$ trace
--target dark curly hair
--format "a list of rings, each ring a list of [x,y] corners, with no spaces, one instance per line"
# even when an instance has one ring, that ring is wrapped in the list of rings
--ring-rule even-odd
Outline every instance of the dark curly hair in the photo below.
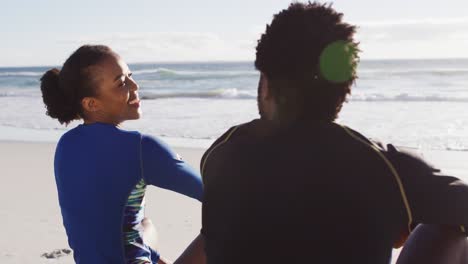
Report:
[[[270,25],[266,26],[266,31],[261,37],[256,48],[256,54],[255,67],[266,76],[270,89],[278,106],[278,118],[284,120],[301,118],[330,121],[335,120],[347,96],[351,91],[351,86],[357,77],[355,71],[358,60],[358,43],[354,42],[353,37],[356,27],[342,21],[343,14],[335,11],[330,4],[310,3],[292,3],[289,7],[275,15]],[[328,78],[337,72],[334,71],[346,71],[338,72],[338,76],[345,74],[348,78],[342,79]],[[344,62],[347,67],[337,67]],[[332,49],[326,49],[333,46],[339,49]],[[337,59],[342,61],[333,61]]]
[[[90,67],[97,64],[109,56],[116,55],[109,47],[102,45],[84,45],[74,52],[65,62],[61,70],[54,68],[46,72],[41,78],[41,84],[40,86],[44,103],[47,109],[46,114],[53,118],[57,119],[62,124],[69,124],[71,121],[84,118],[84,114],[81,102],[83,98],[97,95],[97,86],[95,73],[90,70]]]

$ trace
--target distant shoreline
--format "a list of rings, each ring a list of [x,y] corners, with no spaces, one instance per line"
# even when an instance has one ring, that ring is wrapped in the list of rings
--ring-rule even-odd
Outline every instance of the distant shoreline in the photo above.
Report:
[[[180,65],[203,64],[239,64],[252,63],[253,65],[254,60],[241,60],[237,61],[221,60],[216,60],[212,61],[159,61],[128,62],[129,65],[153,65],[151,64],[160,65]],[[389,61],[396,62],[403,61],[432,61],[436,62],[447,61],[468,61],[468,57],[436,57],[432,58],[375,58],[361,59],[360,62],[363,63],[368,62]],[[58,65],[42,65],[32,64],[30,65],[0,65],[0,70],[9,69],[34,68],[58,68],[62,66]]]

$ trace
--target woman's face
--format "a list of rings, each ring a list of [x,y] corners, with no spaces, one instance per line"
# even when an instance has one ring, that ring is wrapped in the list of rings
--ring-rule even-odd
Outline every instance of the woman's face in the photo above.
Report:
[[[127,65],[122,59],[116,55],[114,56],[109,56],[97,65],[96,66],[96,79],[99,84],[97,94],[94,98],[96,101],[96,111],[93,113],[95,121],[110,123],[117,125],[127,120],[132,120],[139,119],[141,115],[140,102],[138,91],[139,87],[133,79],[130,71]]]

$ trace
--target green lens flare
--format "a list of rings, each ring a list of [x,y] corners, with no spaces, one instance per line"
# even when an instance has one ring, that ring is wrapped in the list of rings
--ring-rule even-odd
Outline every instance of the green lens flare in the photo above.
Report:
[[[356,63],[356,59],[355,59],[357,50],[354,44],[344,41],[337,41],[328,45],[322,52],[319,63],[321,75],[327,80],[331,82],[338,83],[349,81],[355,73]]]

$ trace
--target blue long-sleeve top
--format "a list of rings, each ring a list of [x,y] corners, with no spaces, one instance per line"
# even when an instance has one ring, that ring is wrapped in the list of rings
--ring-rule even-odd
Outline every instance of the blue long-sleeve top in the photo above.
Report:
[[[201,201],[203,190],[200,176],[158,139],[135,132],[126,131],[112,125],[100,123],[80,125],[64,134],[57,145],[54,167],[60,206],[70,247],[74,250],[75,263],[129,263],[131,258],[147,261],[142,263],[156,263],[158,254],[142,242],[140,226],[144,216],[144,191],[147,184],[174,191]],[[133,242],[126,241],[133,236]]]

